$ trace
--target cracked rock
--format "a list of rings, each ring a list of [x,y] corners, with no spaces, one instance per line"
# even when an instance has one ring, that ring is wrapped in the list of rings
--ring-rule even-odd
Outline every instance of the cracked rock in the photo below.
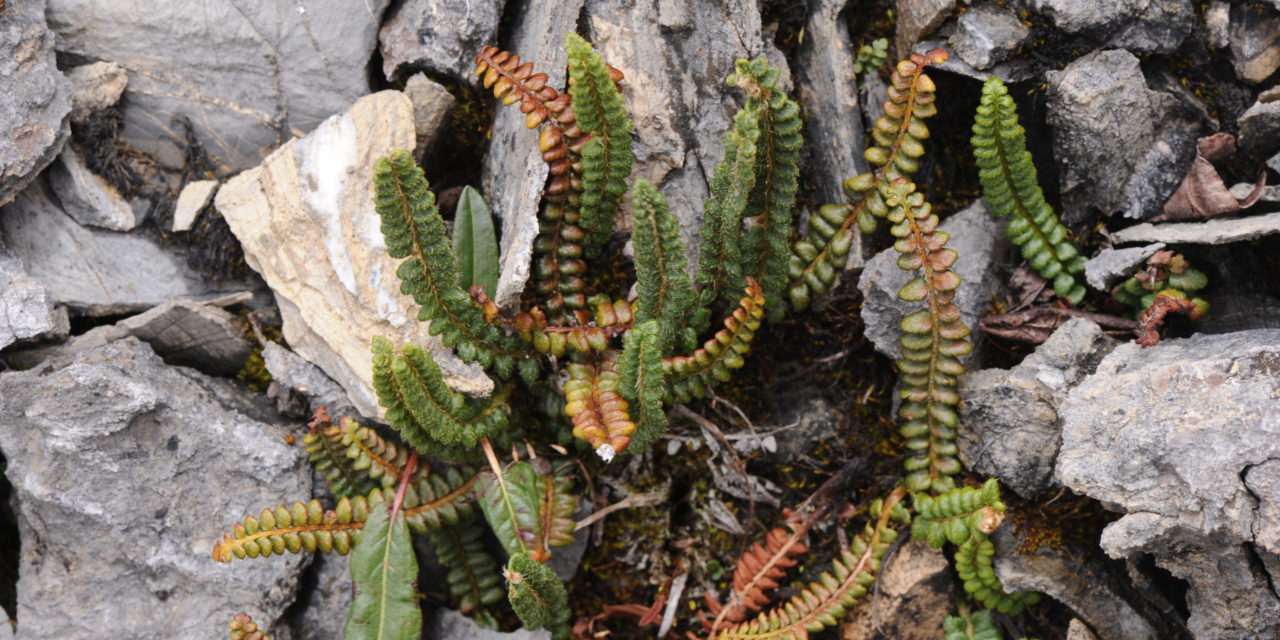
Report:
[[[65,358],[52,359],[28,371],[0,373],[0,446],[9,464],[4,472],[12,484],[22,547],[17,592],[18,640],[98,640],[106,630],[115,635],[213,640],[225,638],[228,618],[243,610],[269,628],[293,601],[305,556],[288,554],[268,560],[218,564],[211,559],[211,549],[221,532],[248,513],[311,494],[311,475],[301,451],[284,443],[288,429],[272,421],[270,409],[234,383],[163,363],[148,345],[130,337]]]
[[[1127,514],[1103,530],[1101,547],[1114,558],[1152,554],[1157,564],[1188,583],[1189,629],[1200,640],[1263,638],[1280,633],[1280,598],[1275,591],[1280,522],[1267,516],[1275,512],[1274,467],[1280,456],[1280,329],[1265,329],[1164,341],[1145,350],[1132,343],[1119,346],[1101,361],[1095,374],[1070,391],[1060,410],[1063,428],[1056,478],[1073,491],[1095,498],[1110,509]]]
[[[53,161],[69,136],[67,117],[71,110],[72,84],[55,66],[54,35],[46,26],[46,6],[44,0],[25,0],[12,3],[0,17],[0,114],[0,131],[6,132],[0,139],[0,205],[7,203]]]
[[[474,68],[473,57],[483,46],[497,44],[497,33],[505,0],[408,0],[396,8],[385,21],[379,32],[379,39],[383,61],[383,71],[387,79],[394,81],[409,72],[425,70],[435,74],[444,75],[465,83],[472,79]]]
[[[1137,53],[1173,53],[1195,28],[1195,11],[1190,0],[1118,0],[1111,2],[1099,2],[1092,0],[1033,0],[1034,8],[1049,16],[1057,28],[1068,33],[1078,34],[1099,45],[1118,47]]]
[[[66,312],[62,309],[61,316],[53,304],[46,288],[36,279],[29,276],[20,260],[12,254],[0,242],[0,350],[20,340],[38,339],[57,332],[61,326],[66,323]],[[66,327],[63,332],[70,329]]]
[[[974,6],[956,21],[956,28],[949,41],[956,54],[975,69],[986,70],[996,63],[1003,61],[1019,47],[1030,34],[1030,30],[1012,9],[991,4],[980,4]]]
[[[1200,222],[1166,223],[1159,224],[1145,223],[1132,226],[1114,233],[1112,237],[1116,245],[1136,242],[1159,242],[1171,244],[1203,244],[1214,245],[1248,241],[1268,235],[1280,233],[1280,212],[1233,218],[1220,218]]]

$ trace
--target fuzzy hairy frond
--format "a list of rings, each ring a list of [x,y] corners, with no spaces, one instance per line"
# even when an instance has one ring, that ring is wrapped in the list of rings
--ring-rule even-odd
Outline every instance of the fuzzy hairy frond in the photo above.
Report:
[[[540,473],[531,462],[522,461],[513,464],[504,470],[501,477],[489,472],[483,473],[478,488],[478,500],[490,526],[510,556],[529,554],[541,563],[551,557],[551,548],[570,544],[573,540],[576,499],[572,492],[572,481],[565,471]]]
[[[751,112],[744,108],[735,113],[731,127],[724,135],[724,157],[715,170],[711,185],[711,196],[704,205],[703,223],[699,251],[699,268],[695,279],[700,288],[700,303],[704,308],[718,304],[732,305],[732,292],[738,287],[744,273],[740,242],[742,218],[755,182],[755,170],[758,140],[760,136],[759,122]],[[704,327],[695,327],[696,332]]]
[[[582,190],[579,203],[579,224],[587,234],[582,243],[587,257],[595,257],[611,235],[615,213],[627,188],[626,180],[632,169],[631,137],[632,123],[623,105],[623,100],[617,84],[622,78],[622,73],[607,65],[590,44],[576,34],[570,33],[565,36],[568,58],[569,94],[579,127],[592,137],[579,153],[582,166]]]
[[[959,358],[972,350],[972,344],[966,338],[970,332],[953,300],[961,280],[951,269],[957,258],[957,252],[944,246],[950,237],[937,229],[939,220],[912,182],[900,178],[881,188],[895,241],[894,248],[900,255],[896,264],[902,269],[919,273],[897,292],[900,299],[910,302],[924,302],[924,307],[905,316],[901,322],[900,397],[904,400],[899,410],[900,430],[910,454],[905,462],[907,487],[913,491],[947,492],[954,487],[953,475],[961,470],[954,441],[959,420],[957,379],[965,370]]]
[[[899,490],[887,497],[873,502],[870,511],[877,517],[866,524],[864,530],[852,539],[848,549],[840,553],[833,562],[832,568],[787,601],[749,621],[719,631],[715,637],[721,640],[738,639],[742,640],[755,639],[804,640],[812,633],[837,624],[849,608],[868,593],[880,569],[882,558],[899,534],[899,527],[910,521],[910,515],[900,501],[903,492]]]
[[[242,612],[236,614],[229,623],[230,632],[229,637],[230,640],[272,640],[271,637],[259,629],[257,625],[248,614]]]
[[[373,383],[380,403],[386,410],[386,418],[408,443],[423,452],[448,460],[462,460],[475,458],[474,448],[481,438],[492,437],[507,427],[509,407],[506,402],[509,386],[500,389],[487,399],[470,399],[450,389],[444,382],[441,372],[429,354],[413,344],[404,345],[397,353],[388,341],[376,336],[373,341]]]
[[[876,228],[876,218],[888,215],[888,208],[880,194],[881,186],[897,178],[908,177],[916,171],[924,151],[923,142],[930,134],[923,120],[937,114],[935,84],[923,71],[928,64],[946,61],[946,51],[934,50],[899,62],[892,75],[887,99],[883,105],[884,115],[877,119],[871,133],[875,143],[865,151],[864,157],[876,169],[844,181],[844,190],[850,201],[849,205],[826,205],[811,217],[808,236],[793,243],[789,270],[791,284],[788,293],[792,306],[798,310],[806,309],[814,297],[829,291],[838,275],[846,266],[856,224],[863,233],[872,233]]]
[[[1006,232],[1035,270],[1051,283],[1056,294],[1078,305],[1085,295],[1085,287],[1080,280],[1086,259],[1069,239],[1069,233],[1048,204],[1038,183],[1037,172],[1026,146],[1025,131],[1018,121],[1016,107],[1003,82],[993,76],[985,83],[973,126],[972,143],[985,198],[995,216],[1009,217]]]
[[[708,388],[729,379],[733,370],[743,367],[743,357],[750,347],[750,343],[763,320],[765,301],[761,287],[753,278],[747,277],[746,296],[740,299],[738,307],[724,320],[724,329],[720,330],[699,349],[690,355],[662,359],[664,375],[672,395],[683,401],[704,396]]]
[[[574,437],[586,441],[604,461],[608,462],[618,453],[624,451],[629,445],[636,427],[628,412],[629,404],[620,392],[620,379],[617,369],[617,352],[612,352],[597,364],[587,363],[569,363],[567,367],[569,378],[564,384],[565,414],[572,421]]]
[[[405,259],[396,270],[404,293],[412,296],[421,307],[420,319],[430,322],[429,333],[441,336],[445,345],[454,348],[464,361],[477,362],[504,378],[512,376],[519,359],[521,374],[526,375],[536,374],[536,363],[527,360],[528,350],[516,337],[506,335],[485,321],[473,299],[458,285],[458,271],[453,249],[426,178],[408,151],[397,150],[388,157],[378,160],[375,171],[375,208],[381,219],[381,227],[390,257]]]
[[[508,598],[514,610],[527,629],[548,628],[556,640],[570,637],[568,595],[563,583],[552,569],[523,553],[512,554],[504,573],[508,586]]]
[[[624,336],[624,345],[618,366],[620,374],[620,393],[629,404],[630,416],[636,425],[628,450],[635,452],[643,451],[653,444],[667,430],[668,422],[663,403],[665,386],[658,321],[650,320],[636,325]]]
[[[760,133],[756,146],[754,180],[743,215],[747,228],[741,242],[743,270],[762,286],[770,321],[779,320],[787,309],[781,298],[788,279],[789,248],[798,182],[800,149],[803,143],[801,111],[798,104],[776,87],[781,70],[770,65],[763,55],[749,61],[738,59],[734,73],[728,79],[728,84],[743,88],[749,96],[743,109],[752,113],[759,124]]]
[[[463,614],[473,616],[481,613],[485,607],[493,606],[502,599],[504,594],[498,562],[483,546],[483,536],[486,529],[483,519],[476,513],[458,520],[454,525],[429,532],[428,537],[436,553],[437,560],[447,571],[445,578],[452,600]]]
[[[661,352],[668,353],[675,344],[677,335],[686,328],[687,316],[695,301],[695,295],[686,269],[687,263],[677,221],[659,190],[646,180],[637,178],[632,191],[633,242],[634,246],[638,302],[636,317],[638,321],[656,320],[658,324]]]
[[[354,495],[364,495],[377,486],[369,474],[357,469],[352,459],[348,457],[348,448],[344,443],[344,430],[333,423],[325,408],[321,407],[313,415],[308,433],[303,436],[304,449],[314,469],[325,478],[333,494],[337,497],[350,497]]]

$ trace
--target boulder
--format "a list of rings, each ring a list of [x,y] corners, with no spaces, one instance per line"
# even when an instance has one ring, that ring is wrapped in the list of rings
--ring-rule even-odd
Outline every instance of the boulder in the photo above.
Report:
[[[961,426],[957,442],[961,459],[967,468],[983,476],[999,478],[1001,484],[1029,500],[1050,487],[1061,435],[1057,411],[1069,390],[1092,372],[1100,360],[1117,344],[1095,322],[1082,318],[1072,318],[1056,330],[1050,338],[1011,370],[985,369],[961,377],[959,389],[965,401],[961,408]]]
[[[55,65],[54,35],[46,26],[45,0],[26,0],[9,6],[0,19],[0,84],[5,88],[0,93],[0,130],[6,133],[0,140],[0,206],[9,202],[57,156],[69,135],[67,117],[71,109],[72,85]]]
[[[957,56],[976,69],[985,70],[997,63],[1005,60],[1020,47],[1030,34],[1030,30],[1011,8],[990,4],[977,4],[958,18],[955,30],[950,37],[949,41]]]
[[[101,61],[75,67],[67,71],[66,75],[73,85],[71,121],[75,123],[84,123],[94,114],[117,104],[120,100],[128,84],[127,70],[117,62]]]
[[[1137,57],[1125,50],[1104,50],[1085,55],[1060,71],[1048,73],[1048,122],[1053,129],[1056,161],[1060,172],[1064,222],[1071,225],[1087,219],[1090,208],[1109,214],[1120,212],[1130,218],[1144,218],[1158,214],[1179,185],[1194,157],[1198,128],[1183,118],[1183,106],[1173,95],[1148,89]],[[1107,3],[1081,3],[1103,6]]]
[[[293,600],[305,556],[289,556],[219,565],[209,556],[216,539],[246,514],[310,495],[312,479],[301,450],[284,443],[288,429],[267,417],[271,411],[234,383],[163,363],[146,344],[131,337],[68,357],[47,361],[32,370],[0,374],[0,447],[7,461],[6,475],[12,484],[22,548],[18,575],[18,639],[96,640],[108,634],[213,640],[225,638],[227,620],[242,610],[269,627]]]
[[[87,167],[78,149],[73,145],[68,145],[49,169],[47,173],[50,190],[58,201],[63,211],[81,225],[116,231],[129,231],[139,223],[131,204],[122,197],[116,189]]]
[[[1164,223],[1160,224],[1144,223],[1132,226],[1114,233],[1111,238],[1117,244],[1140,242],[1153,242],[1173,244],[1200,244],[1215,245],[1249,241],[1268,235],[1280,233],[1280,212],[1233,218],[1221,218],[1198,222]]]
[[[1098,2],[1091,0],[1033,0],[1034,8],[1050,17],[1057,28],[1068,33],[1077,34],[1099,45],[1119,47],[1137,53],[1173,53],[1195,28],[1196,16],[1191,0],[1117,0],[1113,2]]]
[[[841,628],[840,637],[849,640],[860,640],[868,638],[892,638],[896,640],[938,640],[942,638],[942,621],[952,611],[954,594],[948,561],[942,553],[932,549],[922,540],[907,540],[895,553],[885,559],[886,566],[878,581],[878,596],[853,610]]]
[[[117,61],[128,71],[122,138],[135,147],[158,154],[162,163],[180,167],[185,146],[185,130],[174,120],[177,115],[188,118],[203,149],[229,173],[255,166],[267,152],[293,135],[302,135],[368,92],[368,64],[376,46],[376,29],[389,0],[371,0],[354,3],[343,0],[309,0],[303,3],[182,0],[153,4],[142,10],[135,4],[92,0],[50,0],[47,13],[50,26],[57,33],[59,51],[91,59]]]
[[[57,331],[66,321],[65,309],[59,314],[52,301],[48,291],[40,281],[28,275],[20,259],[12,254],[0,242],[0,351],[19,340],[36,339]]]
[[[958,258],[953,270],[960,276],[962,283],[957,293],[956,304],[961,308],[964,323],[976,332],[977,323],[987,309],[991,297],[1003,281],[996,266],[1009,244],[1003,229],[1004,223],[989,214],[984,201],[978,200],[965,209],[946,218],[940,225],[941,230],[951,235],[947,247],[957,250]],[[865,335],[881,353],[892,359],[899,357],[900,320],[907,314],[919,308],[919,303],[902,302],[897,296],[899,289],[911,279],[912,274],[899,268],[896,262],[898,253],[890,247],[869,260],[857,284],[863,295],[862,314]],[[969,339],[977,340],[980,336],[975,332]]]
[[[473,57],[483,46],[498,44],[497,33],[505,2],[501,0],[408,0],[394,9],[379,31],[379,39],[383,62],[383,72],[387,79],[394,81],[416,71],[427,71],[433,74],[452,77],[456,81],[469,82],[474,73]]]
[[[1104,529],[1100,546],[1113,557],[1153,556],[1157,564],[1188,583],[1189,629],[1200,640],[1260,638],[1280,634],[1280,597],[1274,586],[1280,575],[1280,523],[1274,516],[1280,496],[1273,481],[1275,460],[1280,460],[1280,328],[1167,340],[1145,350],[1134,344],[1121,345],[1104,358],[1093,375],[1069,392],[1060,409],[1063,428],[1056,478],[1064,485],[1126,515]]]
[[[360,99],[345,113],[329,119],[306,137],[291,141],[274,152],[259,166],[230,179],[217,193],[215,205],[243,246],[247,264],[261,274],[272,290],[282,313],[284,337],[296,353],[317,365],[342,386],[362,415],[377,416],[380,412],[372,386],[371,338],[381,335],[396,343],[416,342],[429,350],[445,371],[447,382],[460,391],[480,395],[492,390],[492,381],[476,366],[465,366],[417,318],[417,304],[401,292],[396,270],[400,262],[387,255],[372,197],[374,162],[395,149],[413,149],[415,135],[411,102],[399,91],[385,91]]]

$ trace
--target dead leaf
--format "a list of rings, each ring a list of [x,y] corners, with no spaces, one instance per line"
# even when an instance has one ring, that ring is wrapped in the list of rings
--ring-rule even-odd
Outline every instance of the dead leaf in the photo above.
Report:
[[[1139,315],[1136,343],[1145,348],[1157,345],[1161,338],[1160,330],[1167,315],[1171,313],[1180,313],[1188,315],[1193,320],[1198,318],[1200,314],[1199,308],[1194,302],[1178,295],[1162,292],[1156,295],[1151,305]]]
[[[1054,331],[1072,317],[1083,317],[1100,325],[1108,335],[1126,337],[1132,334],[1137,327],[1137,323],[1129,319],[1108,315],[1055,307],[1037,307],[1026,310],[990,316],[979,321],[979,328],[986,333],[1014,342],[1037,345],[1046,341]]]
[[[1235,136],[1225,133],[1219,133],[1199,139],[1197,146],[1197,155],[1190,170],[1175,193],[1166,204],[1162,215],[1151,220],[1158,221],[1208,219],[1239,213],[1255,204],[1262,195],[1266,182],[1265,171],[1261,172],[1253,190],[1242,201],[1237,201],[1223,181],[1213,163],[1224,161],[1236,152]]]

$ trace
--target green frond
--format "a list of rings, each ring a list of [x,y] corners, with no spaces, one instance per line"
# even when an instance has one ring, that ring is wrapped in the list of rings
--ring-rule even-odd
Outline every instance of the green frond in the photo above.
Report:
[[[463,470],[456,467],[448,467],[441,473],[428,473],[415,477],[410,477],[401,511],[410,529],[419,534],[453,526],[461,519],[473,514],[475,510],[475,499],[473,488],[478,478],[477,474],[469,469]]]
[[[517,360],[529,356],[525,345],[486,322],[475,300],[460,287],[455,255],[431,191],[423,173],[408,151],[398,150],[377,162],[375,173],[375,208],[382,221],[381,227],[390,257],[404,259],[397,270],[403,292],[412,296],[421,307],[420,319],[430,322],[429,331],[455,350],[464,361],[477,362],[504,378],[512,376]]]
[[[943,626],[945,635],[943,640],[1003,640],[1003,637],[995,625],[989,610],[983,610],[970,614],[966,606],[960,609],[961,616],[949,616],[944,619]]]
[[[927,541],[930,546],[938,550],[947,542],[957,545],[965,544],[974,535],[984,535],[992,533],[1002,520],[1006,507],[1000,499],[998,482],[994,479],[988,479],[981,488],[961,487],[937,496],[930,496],[919,493],[913,495],[915,518],[912,524],[912,536]]]
[[[745,89],[749,97],[743,108],[753,114],[760,127],[754,171],[755,179],[743,216],[748,228],[741,242],[743,269],[762,285],[770,321],[781,319],[787,309],[781,298],[787,283],[793,217],[798,186],[800,148],[803,144],[800,106],[775,86],[781,71],[771,66],[763,55],[750,61],[738,60],[735,71],[728,79],[729,84]]]
[[[993,565],[994,547],[986,535],[977,532],[957,548],[954,558],[954,567],[966,592],[985,608],[994,609],[1009,615],[1016,615],[1026,607],[1039,601],[1039,594],[1032,592],[1007,593],[999,579],[995,574]]]
[[[839,553],[833,561],[831,569],[784,603],[747,622],[738,624],[720,631],[715,637],[721,640],[775,639],[780,640],[803,640],[824,628],[836,626],[848,610],[867,596],[875,582],[884,555],[899,535],[898,528],[910,521],[910,515],[899,501],[876,500],[870,510],[879,517],[867,523],[863,531],[850,540],[849,548]]]
[[[505,596],[498,562],[484,547],[483,538],[486,528],[482,519],[476,513],[463,518],[451,526],[441,528],[428,533],[428,537],[436,553],[437,560],[447,571],[445,578],[451,598],[464,615],[477,616],[483,613],[485,608],[496,604]]]
[[[568,595],[563,583],[550,568],[524,553],[516,553],[511,556],[504,572],[508,585],[508,598],[514,610],[527,629],[549,628],[556,639],[570,637]]]
[[[576,510],[576,499],[571,492],[571,480],[565,475],[554,473],[540,474],[530,462],[521,461],[513,464],[504,470],[501,478],[491,473],[483,473],[477,489],[477,498],[487,521],[504,548],[511,556],[529,554],[541,562],[551,557],[550,548],[567,545],[573,541],[574,522],[573,515]]]
[[[394,486],[399,480],[402,470],[406,468],[410,455],[408,450],[383,438],[373,429],[363,426],[349,417],[339,418],[338,428],[341,447],[353,470],[364,473],[370,479],[386,487]]]
[[[242,612],[235,615],[229,624],[230,631],[229,636],[229,640],[272,640],[271,636],[258,629],[258,626],[247,613]]]
[[[213,558],[219,562],[229,562],[233,558],[256,558],[287,553],[316,552],[347,554],[359,536],[371,506],[385,502],[387,497],[379,489],[375,489],[367,496],[341,497],[333,510],[325,510],[316,499],[307,503],[295,502],[290,507],[281,506],[274,509],[264,509],[258,517],[247,516],[213,546]]]
[[[937,49],[926,54],[914,54],[908,59],[899,62],[892,75],[883,115],[875,122],[871,135],[875,143],[865,151],[864,157],[875,169],[847,180],[842,184],[850,205],[826,205],[811,217],[808,236],[794,242],[788,268],[791,283],[788,294],[792,306],[799,310],[806,308],[815,296],[829,291],[839,273],[845,268],[852,243],[855,223],[863,233],[874,233],[877,219],[887,216],[888,208],[880,193],[882,185],[898,178],[908,177],[918,169],[919,159],[925,152],[924,141],[930,136],[924,120],[936,114],[936,87],[924,70],[928,64],[945,60],[948,54]]]
[[[944,247],[950,236],[937,230],[939,220],[912,182],[899,178],[881,188],[899,257],[897,264],[901,269],[920,272],[899,290],[898,297],[904,301],[924,303],[924,307],[905,316],[901,322],[900,396],[903,400],[899,412],[899,428],[909,452],[905,465],[907,472],[906,485],[913,492],[930,490],[941,494],[954,488],[953,475],[961,470],[954,441],[959,420],[957,379],[965,370],[959,358],[972,350],[972,344],[965,338],[970,334],[953,299],[961,279],[950,269],[958,257],[956,251]]]
[[[447,460],[474,459],[474,448],[481,438],[492,437],[507,427],[509,409],[506,400],[510,387],[503,387],[487,399],[470,399],[452,390],[445,384],[439,368],[428,354],[414,344],[404,345],[397,354],[388,340],[376,336],[373,341],[373,383],[380,403],[386,410],[386,418],[408,443],[423,452]]]
[[[660,191],[649,182],[641,178],[636,180],[632,194],[633,229],[632,238],[634,246],[638,305],[635,316],[638,321],[658,320],[660,348],[664,354],[671,351],[678,334],[686,327],[687,316],[696,298],[686,269],[687,264],[676,218],[670,211]]]
[[[658,321],[650,320],[636,325],[624,336],[624,346],[619,362],[621,395],[630,405],[630,414],[636,426],[631,438],[630,450],[637,452],[647,449],[666,431],[668,423],[663,401],[665,389]]]
[[[733,370],[743,367],[743,357],[750,347],[750,343],[763,319],[765,303],[761,288],[752,278],[747,277],[746,296],[739,301],[739,305],[724,321],[724,329],[720,330],[699,349],[690,355],[662,359],[663,374],[672,395],[683,401],[704,396],[708,388],[729,379]]]
[[[700,288],[700,306],[711,307],[718,302],[726,306],[733,304],[733,293],[740,285],[744,272],[740,242],[742,220],[755,180],[757,142],[760,137],[759,121],[744,107],[735,114],[731,128],[724,135],[724,157],[714,171],[710,197],[705,204],[699,252],[699,268],[695,279]],[[700,332],[704,327],[695,326],[695,331]]]
[[[1182,254],[1170,252],[1159,252],[1148,261],[1148,267],[1140,273],[1125,280],[1112,291],[1113,297],[1118,301],[1134,308],[1136,314],[1151,307],[1158,292],[1169,290],[1173,290],[1183,294],[1197,305],[1201,316],[1208,311],[1209,304],[1204,299],[1191,295],[1208,286],[1208,278],[1203,272],[1191,266]]]
[[[582,243],[587,257],[594,257],[608,240],[612,231],[614,215],[626,190],[626,180],[632,169],[631,138],[632,123],[623,105],[623,100],[612,73],[599,54],[593,50],[590,44],[576,34],[570,32],[566,37],[571,104],[580,128],[593,137],[582,149],[580,156],[582,167],[582,191],[579,203],[579,224],[587,234]]]
[[[882,67],[887,57],[888,39],[880,38],[867,43],[862,44],[855,53],[853,65],[853,72],[858,75],[873,72]]]
[[[304,449],[314,469],[324,477],[335,497],[350,497],[356,495],[364,495],[378,486],[367,472],[357,468],[355,463],[348,455],[348,446],[344,444],[344,430],[326,418],[322,421],[318,420],[303,437]]]
[[[1079,277],[1083,272],[1086,259],[1069,239],[1069,233],[1048,204],[1038,183],[1037,172],[1026,146],[1025,131],[1019,123],[1015,105],[1002,81],[994,77],[986,81],[974,121],[972,143],[985,198],[994,215],[1011,217],[1005,230],[1013,242],[1020,247],[1023,256],[1040,275],[1052,283],[1055,293],[1078,305],[1086,293]]]

